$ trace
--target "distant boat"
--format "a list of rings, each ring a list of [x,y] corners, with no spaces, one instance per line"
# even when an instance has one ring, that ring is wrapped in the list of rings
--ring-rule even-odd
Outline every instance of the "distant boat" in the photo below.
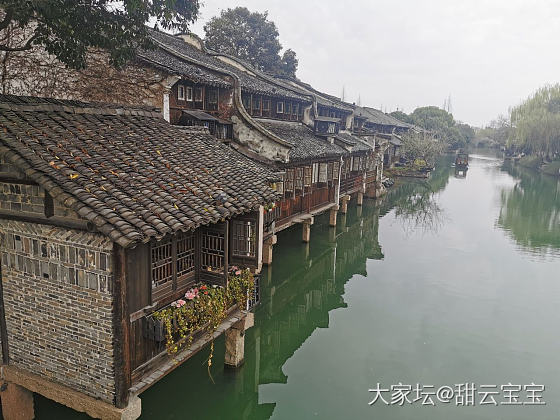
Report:
[[[458,152],[455,161],[455,167],[461,169],[467,169],[469,164],[468,161],[468,153],[460,152]]]

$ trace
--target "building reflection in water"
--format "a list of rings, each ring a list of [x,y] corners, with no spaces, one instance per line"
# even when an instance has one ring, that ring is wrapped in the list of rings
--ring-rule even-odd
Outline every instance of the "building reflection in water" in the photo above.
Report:
[[[348,214],[339,216],[336,229],[328,227],[328,217],[323,216],[316,218],[310,243],[302,244],[300,229],[294,229],[282,232],[274,252],[273,266],[263,270],[261,281],[261,302],[256,308],[255,326],[246,332],[244,366],[236,372],[222,371],[224,350],[223,339],[217,340],[212,373],[215,383],[210,380],[205,365],[207,351],[202,352],[142,395],[144,418],[177,419],[182,411],[191,418],[209,419],[218,418],[269,419],[275,407],[275,402],[262,400],[262,387],[283,385],[288,379],[283,372],[283,366],[306,341],[317,328],[329,328],[329,311],[346,307],[343,297],[345,284],[356,274],[367,276],[366,265],[368,259],[384,259],[378,239],[379,218],[396,206],[406,206],[405,197],[412,192],[437,191],[445,187],[452,170],[451,165],[442,165],[446,169],[436,170],[427,186],[406,184],[394,188],[382,203],[365,200],[363,207],[349,206]],[[196,401],[185,409],[186,401]]]

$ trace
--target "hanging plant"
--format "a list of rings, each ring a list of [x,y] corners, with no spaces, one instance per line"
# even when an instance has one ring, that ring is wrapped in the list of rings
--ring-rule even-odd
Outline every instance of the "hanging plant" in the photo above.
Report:
[[[208,340],[212,338],[214,333],[227,316],[228,310],[236,304],[241,310],[246,308],[248,297],[253,295],[255,286],[253,275],[249,269],[243,269],[233,266],[229,270],[227,287],[200,284],[186,292],[184,297],[173,302],[169,306],[157,311],[152,314],[153,318],[160,321],[163,325],[165,330],[166,346],[168,354],[173,355],[183,348],[189,348],[192,343],[194,334],[198,332],[203,332],[207,334]],[[208,369],[212,366],[213,348],[214,348],[212,339],[211,352],[208,361]]]
[[[275,208],[276,207],[276,203],[274,202],[270,203],[268,203],[263,206],[264,210],[264,211],[268,212],[272,212]]]

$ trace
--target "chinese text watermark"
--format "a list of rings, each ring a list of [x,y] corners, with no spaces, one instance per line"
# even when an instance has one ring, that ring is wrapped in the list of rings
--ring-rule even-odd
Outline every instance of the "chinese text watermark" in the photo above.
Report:
[[[444,385],[437,388],[433,385],[425,385],[419,384],[414,385],[398,383],[384,388],[379,382],[375,387],[368,390],[373,396],[368,405],[381,404],[402,406],[408,404],[430,405],[435,406],[439,404],[453,404],[457,406],[468,406],[485,405],[489,406],[508,405],[547,405],[542,396],[546,386],[533,383],[523,385],[510,383],[501,385],[497,385],[465,383],[450,385]]]

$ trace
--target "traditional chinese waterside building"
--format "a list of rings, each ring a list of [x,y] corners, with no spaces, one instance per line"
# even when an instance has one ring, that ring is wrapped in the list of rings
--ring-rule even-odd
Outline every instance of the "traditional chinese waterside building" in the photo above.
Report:
[[[249,157],[266,165],[281,178],[275,185],[282,197],[267,218],[265,233],[265,263],[270,263],[272,256],[272,246],[276,241],[276,232],[296,224],[302,224],[302,239],[307,242],[314,215],[330,211],[331,225],[335,225],[338,211],[346,212],[347,203],[353,195],[360,206],[365,194],[373,198],[380,193],[382,165],[375,141],[354,136],[352,132],[354,107],[299,82],[276,79],[260,72],[238,59],[206,50],[199,39],[191,35],[173,36],[153,31],[153,37],[158,49],[154,52],[140,54],[144,62],[149,54],[151,62],[178,74],[184,74],[184,63],[204,70],[197,76],[189,76],[192,80],[204,73],[218,74],[231,83],[230,94],[223,96],[231,99],[217,102],[223,119],[227,117],[232,124],[232,146]],[[168,98],[164,99],[164,110],[169,103],[169,117],[172,123],[185,124],[185,110],[181,109],[183,119],[173,118],[173,110],[186,97],[189,108],[194,105],[190,83],[180,81],[171,87]],[[203,104],[204,94],[201,87],[199,98]]]
[[[303,241],[309,242],[314,216],[328,211],[330,226],[337,225],[337,213],[346,213],[351,198],[361,207],[364,198],[382,195],[383,157],[400,134],[411,128],[371,108],[361,108],[321,92],[300,81],[274,78],[237,59],[205,49],[200,39],[190,35],[173,36],[152,31],[156,49],[142,52],[122,71],[108,67],[105,52],[91,52],[89,68],[81,72],[57,68],[65,83],[54,80],[44,92],[26,91],[34,97],[0,96],[0,245],[3,289],[0,293],[0,325],[4,362],[3,377],[10,385],[1,395],[3,405],[27,410],[33,405],[26,388],[98,418],[134,418],[140,413],[137,395],[177,366],[166,357],[161,331],[156,332],[149,316],[184,294],[195,283],[226,285],[229,265],[240,265],[258,272],[263,264],[270,264],[277,232],[299,224]],[[232,313],[218,332],[242,331],[231,335],[242,342],[245,312]],[[229,363],[235,365],[242,359],[234,344]],[[25,86],[42,86],[31,73]],[[183,352],[176,360],[185,361],[193,352]],[[36,94],[68,99],[39,99]],[[39,62],[46,52],[34,51]],[[197,342],[194,352],[205,343]],[[11,420],[9,409],[3,416]]]
[[[98,418],[137,418],[141,412],[137,393],[154,383],[205,343],[201,342],[171,362],[158,340],[146,333],[147,316],[170,303],[197,282],[226,285],[228,265],[235,264],[261,269],[264,206],[276,201],[278,195],[270,188],[271,172],[200,130],[186,130],[169,125],[158,112],[149,109],[0,95],[0,251],[1,255],[0,326],[3,359],[2,378],[8,386],[2,393],[4,418],[32,418],[32,391]],[[237,311],[227,319],[217,333],[242,322],[245,314]]]

